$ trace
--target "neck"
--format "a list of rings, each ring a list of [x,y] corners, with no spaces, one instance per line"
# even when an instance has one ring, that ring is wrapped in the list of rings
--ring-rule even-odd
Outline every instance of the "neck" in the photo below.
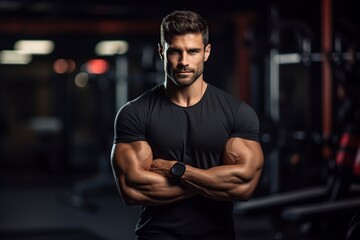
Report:
[[[203,80],[199,79],[189,86],[181,87],[174,84],[171,80],[167,80],[164,82],[165,92],[166,95],[173,103],[182,107],[189,107],[196,104],[197,103],[201,100],[203,95],[205,92],[207,87],[207,83]]]

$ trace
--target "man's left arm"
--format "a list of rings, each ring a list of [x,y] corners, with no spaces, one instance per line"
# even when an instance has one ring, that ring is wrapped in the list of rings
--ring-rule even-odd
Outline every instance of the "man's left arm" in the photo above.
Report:
[[[186,170],[184,175],[178,180],[183,184],[197,193],[209,198],[217,200],[248,200],[254,191],[258,183],[261,173],[264,159],[262,150],[260,144],[255,141],[235,137],[228,139],[225,147],[223,160],[224,165],[213,167],[205,170],[186,165]],[[153,162],[151,170],[167,177],[171,177],[170,171],[171,167],[177,162],[173,161],[158,160]]]

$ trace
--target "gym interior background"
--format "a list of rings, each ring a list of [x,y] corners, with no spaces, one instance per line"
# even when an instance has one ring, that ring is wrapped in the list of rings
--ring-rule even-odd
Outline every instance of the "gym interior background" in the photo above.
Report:
[[[161,2],[143,1],[80,1],[0,0],[0,239],[34,239],[134,239],[133,232],[139,211],[139,207],[126,207],[117,192],[109,164],[109,156],[112,143],[114,115],[121,105],[164,80],[162,64],[157,55],[160,19],[171,10],[180,9],[196,10],[209,21],[212,55],[205,68],[205,78],[208,82],[228,91],[252,105],[261,119],[261,142],[265,155],[265,165],[260,183],[252,199],[248,202],[235,204],[234,214],[240,239],[354,239],[359,236],[359,183],[360,173],[359,132],[360,60],[359,39],[360,10],[353,1],[326,0],[294,1],[226,0],[213,4],[202,0]],[[34,40],[29,53],[23,46],[30,40]],[[46,48],[36,49],[42,43]]]

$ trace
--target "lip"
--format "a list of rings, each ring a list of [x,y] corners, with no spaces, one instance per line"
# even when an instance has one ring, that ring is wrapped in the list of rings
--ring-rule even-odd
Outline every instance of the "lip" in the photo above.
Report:
[[[177,72],[176,75],[180,78],[185,78],[186,77],[187,78],[191,76],[193,74],[190,72]]]

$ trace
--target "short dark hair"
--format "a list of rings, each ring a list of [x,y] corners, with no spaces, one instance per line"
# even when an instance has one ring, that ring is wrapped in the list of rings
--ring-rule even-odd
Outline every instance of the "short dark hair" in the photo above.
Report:
[[[192,11],[173,11],[167,15],[163,18],[160,26],[160,33],[161,43],[163,44],[168,41],[171,36],[174,35],[190,33],[201,33],[202,35],[204,46],[208,45],[209,39],[209,33],[207,21],[203,18],[197,13]]]

